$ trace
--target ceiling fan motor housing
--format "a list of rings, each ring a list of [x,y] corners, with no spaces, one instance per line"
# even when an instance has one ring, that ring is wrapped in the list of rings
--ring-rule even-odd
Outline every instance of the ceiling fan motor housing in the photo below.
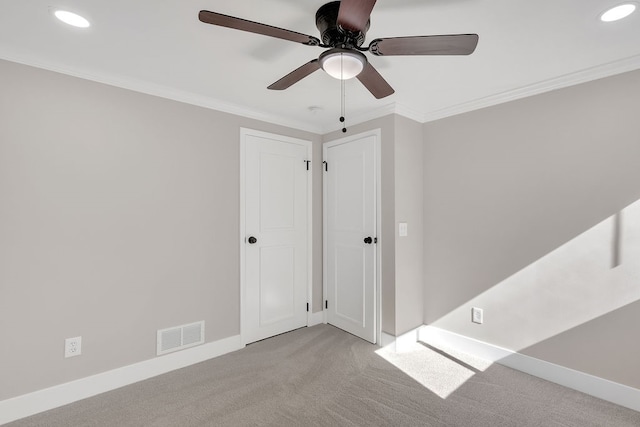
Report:
[[[322,43],[328,46],[345,48],[354,47],[359,47],[364,43],[366,32],[370,26],[370,21],[367,21],[364,31],[353,32],[342,29],[337,23],[340,6],[340,1],[333,1],[321,6],[316,13],[316,25],[321,35]]]

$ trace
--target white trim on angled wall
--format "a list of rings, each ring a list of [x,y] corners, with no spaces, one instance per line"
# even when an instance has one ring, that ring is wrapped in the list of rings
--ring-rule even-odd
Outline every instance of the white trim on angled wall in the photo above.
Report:
[[[418,333],[418,340],[437,346],[448,347],[483,358],[489,361],[494,362],[590,395],[636,411],[640,411],[640,390],[631,387],[529,356],[432,326],[423,326]]]
[[[244,348],[239,335],[223,339],[144,361],[41,390],[5,400],[0,402],[0,425],[65,405],[109,391],[207,360]]]
[[[311,311],[308,315],[308,327],[314,326],[319,324],[326,323],[325,320],[325,315],[324,310],[321,311],[313,313]]]
[[[399,353],[404,352],[411,351],[418,340],[418,336],[422,326],[421,327],[415,328],[402,334],[398,336],[394,336],[390,334],[383,332],[381,334],[380,346],[382,347],[389,348],[393,351]]]

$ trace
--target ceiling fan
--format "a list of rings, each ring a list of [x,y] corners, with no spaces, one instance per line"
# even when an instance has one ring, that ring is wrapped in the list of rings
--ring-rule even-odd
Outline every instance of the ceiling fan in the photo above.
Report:
[[[363,52],[369,52],[374,55],[381,56],[414,55],[470,55],[475,49],[478,42],[478,34],[464,34],[379,38],[372,41],[367,48],[362,48],[370,23],[370,15],[377,0],[344,0],[330,2],[320,7],[316,14],[316,25],[320,32],[321,39],[308,35],[260,23],[205,10],[200,11],[199,20],[205,23],[249,32],[287,40],[310,46],[315,46],[328,49],[317,58],[303,65],[267,87],[273,90],[284,90],[321,68],[331,76],[343,80],[355,77],[378,99],[391,95],[395,91],[368,61]]]

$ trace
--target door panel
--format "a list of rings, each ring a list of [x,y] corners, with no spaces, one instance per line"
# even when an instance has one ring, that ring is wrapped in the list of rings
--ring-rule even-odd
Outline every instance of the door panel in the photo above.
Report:
[[[332,152],[332,173],[335,172],[335,179],[331,182],[335,186],[334,190],[335,196],[333,223],[336,231],[360,233],[365,232],[366,227],[364,213],[366,207],[364,198],[366,190],[364,180],[367,179],[365,167],[365,157],[363,152],[348,150],[335,148]]]
[[[364,310],[363,303],[365,299],[366,285],[364,272],[359,268],[354,268],[354,266],[363,266],[366,262],[366,256],[364,248],[360,245],[356,246],[336,245],[334,265],[335,265],[335,315],[353,323],[355,325],[365,326]]]
[[[286,155],[279,155],[268,152],[260,152],[260,178],[259,185],[260,203],[259,207],[260,217],[260,228],[262,232],[287,229],[292,231],[295,226],[295,202],[296,198],[295,189],[295,173],[296,167],[300,168],[296,157],[290,157]]]
[[[260,247],[260,261],[259,288],[260,302],[259,307],[260,315],[259,324],[263,326],[295,317],[295,260],[294,255],[295,247],[291,246]]]
[[[256,132],[256,134],[243,134],[245,205],[243,247],[244,253],[242,335],[246,344],[307,325],[308,253],[308,185],[309,173],[306,169],[310,146],[284,137]],[[253,243],[248,242],[249,236],[257,240]]]
[[[373,241],[376,236],[376,136],[369,135],[325,144],[324,150],[328,168],[325,174],[325,229],[327,322],[373,343],[376,341],[375,293],[376,285],[376,245]],[[364,241],[368,236],[373,240],[369,245]]]

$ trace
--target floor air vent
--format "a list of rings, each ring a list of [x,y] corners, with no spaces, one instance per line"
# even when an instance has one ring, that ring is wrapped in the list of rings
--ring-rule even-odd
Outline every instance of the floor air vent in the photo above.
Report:
[[[198,345],[204,343],[204,321],[194,323],[170,328],[157,331],[157,355],[161,355],[175,351],[180,350]]]

